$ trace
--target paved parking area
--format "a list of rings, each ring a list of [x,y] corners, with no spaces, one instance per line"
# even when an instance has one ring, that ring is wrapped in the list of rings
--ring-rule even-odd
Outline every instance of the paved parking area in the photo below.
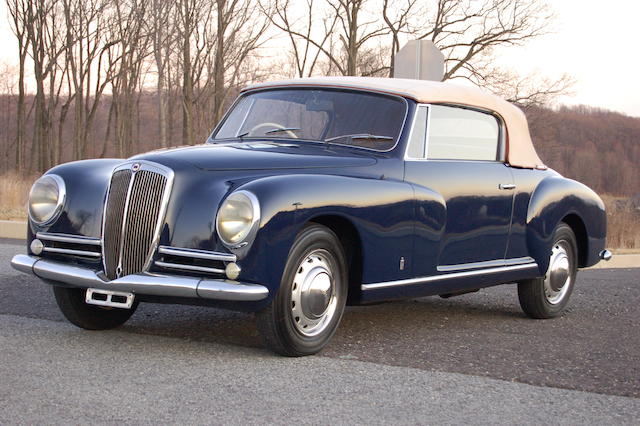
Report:
[[[32,277],[11,270],[7,263],[13,254],[23,251],[22,243],[0,240],[0,337],[0,417],[3,423],[120,423],[184,422],[201,423],[462,423],[597,423],[636,424],[640,415],[640,331],[637,326],[640,309],[640,269],[593,270],[581,271],[568,315],[555,320],[537,321],[528,319],[520,312],[514,286],[501,286],[451,299],[429,298],[348,309],[333,343],[319,356],[291,360],[274,356],[260,346],[252,315],[198,307],[143,304],[127,325],[114,332],[85,332],[66,323],[58,311],[49,288]]]

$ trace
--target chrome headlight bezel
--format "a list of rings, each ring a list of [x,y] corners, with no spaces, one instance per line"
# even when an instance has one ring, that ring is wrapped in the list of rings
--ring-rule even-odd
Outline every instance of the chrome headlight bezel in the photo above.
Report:
[[[252,192],[245,190],[240,190],[232,193],[222,202],[216,214],[215,222],[216,232],[219,239],[226,247],[232,250],[242,249],[250,245],[256,237],[258,231],[260,219],[260,207],[258,199]],[[227,203],[235,200],[240,197],[244,197],[251,205],[252,217],[250,222],[241,233],[241,237],[234,241],[229,240],[221,228],[221,222],[231,219],[223,217]]]
[[[28,209],[28,214],[30,221],[39,226],[45,226],[57,220],[61,213],[66,200],[66,186],[64,181],[60,176],[53,174],[47,174],[36,180],[32,186],[29,194]],[[39,217],[34,213],[32,205],[33,199],[35,195],[34,192],[38,189],[38,185],[42,185],[46,181],[52,182],[55,184],[57,191],[57,199],[55,203],[51,203],[51,209],[46,215]]]

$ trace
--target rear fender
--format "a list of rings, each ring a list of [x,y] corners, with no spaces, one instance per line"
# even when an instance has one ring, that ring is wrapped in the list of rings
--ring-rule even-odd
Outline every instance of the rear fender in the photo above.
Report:
[[[566,217],[572,215],[580,219],[586,232],[584,247],[579,247],[584,251],[580,255],[581,262],[580,267],[587,267],[599,262],[598,253],[604,249],[606,234],[606,216],[604,204],[598,195],[588,187],[576,181],[557,176],[553,176],[543,179],[532,194],[527,213],[527,244],[530,255],[536,260],[540,269],[540,275],[544,275],[548,267],[554,229]]]

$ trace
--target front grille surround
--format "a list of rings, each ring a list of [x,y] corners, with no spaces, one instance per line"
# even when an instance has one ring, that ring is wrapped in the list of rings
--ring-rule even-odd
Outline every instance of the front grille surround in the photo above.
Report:
[[[165,218],[167,206],[173,183],[174,174],[171,169],[156,163],[145,161],[130,161],[120,165],[114,169],[105,201],[102,232],[102,254],[105,276],[111,280],[130,274],[143,272],[149,269]]]

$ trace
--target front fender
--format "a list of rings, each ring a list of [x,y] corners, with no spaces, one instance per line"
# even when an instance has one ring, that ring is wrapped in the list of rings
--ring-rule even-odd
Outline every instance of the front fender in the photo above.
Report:
[[[408,265],[411,258],[413,240],[414,190],[409,184],[398,181],[330,175],[296,174],[260,178],[238,187],[253,192],[260,202],[261,216],[260,228],[253,246],[242,263],[244,280],[259,282],[269,288],[272,296],[277,292],[290,249],[298,233],[306,223],[322,216],[336,216],[348,220],[355,228],[361,243],[363,262],[363,282],[374,281],[384,281],[410,277],[410,269],[399,270],[399,258],[403,255]]]
[[[578,217],[584,226],[585,235],[576,235],[578,239],[583,238],[582,244],[578,243],[585,252],[581,254],[582,263],[581,267],[590,266],[598,262],[598,253],[604,248],[606,236],[606,214],[604,204],[598,195],[588,187],[576,181],[558,176],[552,176],[542,180],[532,194],[527,213],[527,243],[529,252],[539,265],[541,274],[545,273],[548,267],[550,251],[555,227],[564,219],[570,216]]]
[[[113,169],[123,161],[119,159],[94,159],[71,162],[63,164],[50,169],[46,174],[56,174],[64,180],[66,188],[66,201],[60,216],[53,224],[44,227],[40,227],[30,223],[30,239],[39,231],[80,235],[97,238],[101,237],[102,218],[104,202]]]

